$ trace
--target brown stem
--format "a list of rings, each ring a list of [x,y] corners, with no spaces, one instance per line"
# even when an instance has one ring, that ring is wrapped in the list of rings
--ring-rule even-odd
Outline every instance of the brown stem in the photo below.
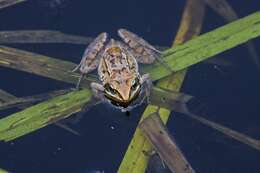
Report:
[[[81,44],[85,45],[90,43],[94,39],[92,38],[87,37],[72,35],[63,33],[59,31],[51,30],[18,30],[14,31],[1,31],[0,34],[0,42],[1,44],[20,43],[64,43],[77,44]]]
[[[172,172],[177,173],[195,173],[195,172],[190,165],[175,142],[174,139],[169,133],[166,127],[163,123],[158,113],[152,113],[149,117],[143,120],[141,124],[139,124],[139,126],[142,130],[153,146],[156,151],[169,168]]]

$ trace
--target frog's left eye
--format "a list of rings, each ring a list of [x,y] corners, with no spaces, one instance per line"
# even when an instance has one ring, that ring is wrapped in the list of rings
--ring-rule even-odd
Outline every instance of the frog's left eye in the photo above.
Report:
[[[135,80],[132,81],[132,84],[131,89],[134,90],[137,88],[140,83],[138,76],[137,78],[136,76]]]

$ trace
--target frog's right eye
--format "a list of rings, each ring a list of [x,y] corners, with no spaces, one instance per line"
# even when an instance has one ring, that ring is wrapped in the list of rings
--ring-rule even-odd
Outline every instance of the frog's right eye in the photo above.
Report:
[[[132,84],[131,89],[134,90],[138,87],[139,84],[140,86],[140,82],[138,77],[136,77],[132,82]]]

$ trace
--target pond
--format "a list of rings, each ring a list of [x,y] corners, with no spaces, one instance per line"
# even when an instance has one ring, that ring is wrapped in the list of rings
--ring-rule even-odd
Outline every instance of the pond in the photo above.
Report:
[[[0,43],[4,46],[48,56],[78,64],[81,59],[87,43],[102,32],[107,32],[110,38],[120,39],[117,33],[118,29],[125,28],[141,37],[158,49],[170,47],[178,31],[186,1],[181,0],[169,1],[127,0],[123,1],[55,0],[36,0],[34,1],[26,1],[1,9],[0,7]],[[8,142],[0,141],[0,167],[13,173],[86,173],[99,172],[112,173],[116,172],[120,166],[143,113],[147,106],[146,102],[128,112],[123,112],[107,103],[100,103],[74,114],[67,119],[62,120]],[[259,52],[260,39],[256,38],[249,43],[237,46],[215,56],[213,60],[207,63],[201,62],[188,68],[180,92],[194,96],[193,102],[189,105],[191,110],[202,117],[241,133],[256,140],[259,145],[260,135],[260,94],[259,90],[260,86],[260,65]],[[260,154],[259,150],[226,135],[196,120],[175,111],[171,113],[166,126],[194,170],[199,173],[240,173],[245,172],[256,173],[260,172]],[[6,67],[0,64],[0,89],[18,97],[31,96],[57,90],[64,90],[75,88],[75,83],[79,76],[70,78],[66,81],[56,80],[41,74],[47,74],[41,70],[38,75]],[[207,5],[205,12],[201,33],[206,33],[229,23],[213,9]],[[240,19],[260,10],[260,2],[256,0],[248,2],[241,0],[228,0],[229,5],[233,7]],[[6,39],[1,35],[1,31],[19,31],[59,31],[39,37],[33,37],[29,32],[30,38],[24,36],[10,37],[13,41]],[[3,110],[0,109],[0,119],[33,105],[28,104]],[[57,32],[80,37],[70,37],[70,41],[58,40]],[[193,18],[199,21],[200,15],[199,10]],[[0,103],[4,100],[0,94]],[[153,85],[161,83],[156,80]],[[74,82],[67,82],[71,78]]]

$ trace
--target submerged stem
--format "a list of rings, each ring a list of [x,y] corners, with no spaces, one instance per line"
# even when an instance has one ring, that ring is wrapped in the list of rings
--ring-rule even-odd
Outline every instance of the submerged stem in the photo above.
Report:
[[[22,2],[28,1],[26,0],[0,0],[0,10],[4,8],[12,6]]]

